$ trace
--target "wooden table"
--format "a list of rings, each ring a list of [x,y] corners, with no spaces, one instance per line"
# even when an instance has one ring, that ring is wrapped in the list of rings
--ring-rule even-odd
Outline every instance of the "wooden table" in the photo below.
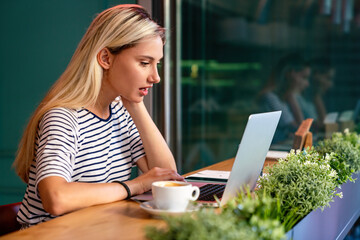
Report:
[[[165,226],[165,222],[159,219],[155,219],[151,215],[140,208],[139,203],[130,200],[122,201],[85,208],[65,215],[49,221],[39,224],[28,229],[19,231],[0,237],[1,240],[20,239],[34,239],[39,240],[43,239],[50,240],[62,239],[66,240],[79,239],[93,240],[116,239],[145,239],[145,233],[144,228],[149,225],[158,227]],[[226,171],[231,170],[234,159],[229,159],[224,161],[187,174],[185,176],[204,169],[218,170],[222,170]]]

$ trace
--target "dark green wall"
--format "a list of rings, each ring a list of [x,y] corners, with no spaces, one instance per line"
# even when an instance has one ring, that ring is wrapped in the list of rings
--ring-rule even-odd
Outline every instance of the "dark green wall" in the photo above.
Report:
[[[133,3],[137,1],[93,0],[41,0],[35,1],[19,0],[0,1],[1,12],[0,17],[0,52],[1,56],[0,73],[0,205],[13,202],[21,201],[26,187],[16,175],[11,167],[22,132],[31,114],[49,88],[65,69],[77,45],[88,26],[96,14],[107,8],[117,4],[128,3]]]

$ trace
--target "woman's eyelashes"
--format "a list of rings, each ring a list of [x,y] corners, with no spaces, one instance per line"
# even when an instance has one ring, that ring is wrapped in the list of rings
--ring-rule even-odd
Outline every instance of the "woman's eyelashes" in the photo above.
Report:
[[[144,67],[146,67],[150,65],[152,63],[150,62],[146,62],[142,61],[141,63],[140,61],[140,65]],[[156,63],[156,67],[159,68],[161,68],[161,66],[162,68],[161,63]]]

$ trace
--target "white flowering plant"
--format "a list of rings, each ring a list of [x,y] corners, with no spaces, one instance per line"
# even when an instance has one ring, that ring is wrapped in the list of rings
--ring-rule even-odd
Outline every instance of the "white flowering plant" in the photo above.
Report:
[[[283,239],[284,233],[290,230],[295,224],[312,211],[319,208],[322,210],[332,202],[336,196],[342,198],[342,193],[338,191],[338,186],[348,180],[355,181],[352,177],[352,173],[360,171],[360,135],[347,130],[343,133],[334,133],[331,139],[320,141],[316,147],[297,152],[292,150],[285,159],[280,159],[278,163],[265,169],[265,174],[258,180],[258,187],[253,194],[242,192],[218,211],[211,209],[203,209],[192,214],[185,214],[179,217],[164,217],[167,224],[166,228],[147,227],[147,238],[152,240],[163,239],[264,239]]]
[[[328,156],[330,160],[330,164],[333,169],[337,171],[338,177],[337,182],[340,184],[344,183],[348,180],[354,182],[352,175],[354,172],[358,172],[360,169],[360,137],[357,133],[346,130],[345,129],[344,133],[337,132],[332,135],[331,139],[326,139],[318,142],[317,146],[315,148],[317,152],[324,156]]]
[[[211,208],[210,209],[204,208],[199,211],[192,214],[187,214],[177,217],[164,217],[168,227],[162,229],[154,227],[146,227],[146,235],[148,239],[157,240],[169,239],[200,240],[219,240],[217,239],[236,240],[241,239],[256,240],[260,239],[267,240],[280,240],[285,238],[285,231],[283,226],[278,217],[278,205],[276,200],[267,195],[258,196],[251,194],[248,187],[245,191],[241,191],[236,197],[232,199],[223,207],[217,211]]]
[[[286,231],[290,230],[294,224],[309,213],[317,208],[321,208],[322,210],[332,202],[335,195],[342,197],[342,193],[336,193],[337,184],[336,180],[338,177],[336,171],[332,169],[329,162],[331,158],[320,155],[312,148],[296,153],[293,149],[285,159],[280,159],[278,163],[266,169],[267,175],[259,179],[259,188],[256,194],[262,194],[266,193],[279,200],[281,208],[279,213],[280,219],[285,226]],[[292,220],[288,218],[291,216]]]

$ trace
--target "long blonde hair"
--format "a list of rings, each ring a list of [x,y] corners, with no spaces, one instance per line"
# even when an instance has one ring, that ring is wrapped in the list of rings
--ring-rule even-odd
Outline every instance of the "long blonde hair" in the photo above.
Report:
[[[141,6],[133,4],[127,4],[125,5],[119,5],[108,9],[99,14],[93,21],[79,44],[69,64],[64,72],[54,84],[33,114],[25,130],[19,145],[17,155],[13,165],[17,173],[23,181],[27,183],[29,179],[29,173],[30,167],[35,156],[35,144],[38,125],[44,114],[51,109],[57,107],[63,107],[77,109],[85,106],[94,105],[97,100],[100,91],[103,73],[103,70],[97,61],[97,53],[106,47],[113,53],[118,53],[123,49],[133,47],[143,39],[150,37],[159,36],[165,41],[164,36],[164,29],[152,20],[147,12]]]

